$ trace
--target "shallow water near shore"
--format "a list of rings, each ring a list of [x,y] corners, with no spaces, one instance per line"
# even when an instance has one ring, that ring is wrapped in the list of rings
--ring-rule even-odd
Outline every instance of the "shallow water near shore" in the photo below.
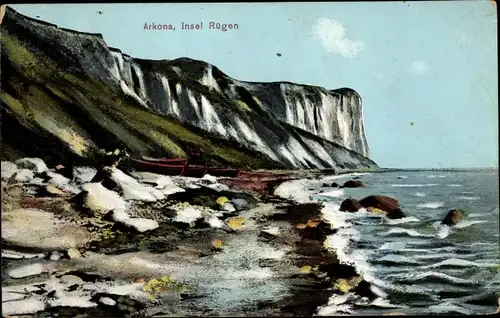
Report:
[[[331,305],[323,307],[324,314],[354,313],[364,315],[377,315],[394,311],[410,314],[481,314],[493,312],[497,307],[500,294],[499,213],[498,170],[472,170],[468,171],[403,171],[366,174],[350,174],[327,177],[302,183],[298,199],[325,202],[324,213],[338,231],[327,239],[330,248],[338,254],[340,260],[356,267],[380,297],[379,301],[369,305],[354,301],[330,299]],[[385,195],[398,199],[406,216],[402,219],[390,220],[385,217],[362,212],[352,213],[339,211],[341,202],[350,197],[358,200],[369,195]],[[323,183],[340,183],[355,176],[364,183],[365,188],[325,189],[320,193]],[[464,218],[457,226],[450,228],[439,223],[451,208],[458,208],[465,212]]]

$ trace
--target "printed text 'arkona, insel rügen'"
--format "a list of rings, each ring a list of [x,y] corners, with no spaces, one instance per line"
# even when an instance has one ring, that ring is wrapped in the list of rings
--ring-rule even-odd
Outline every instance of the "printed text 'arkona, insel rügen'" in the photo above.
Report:
[[[221,23],[213,21],[209,21],[207,22],[203,22],[191,23],[181,22],[179,29],[184,31],[193,30],[210,30],[226,32],[226,31],[239,30],[239,25],[235,23]],[[145,23],[143,29],[150,31],[174,31],[177,29],[176,24],[166,23],[156,23]]]

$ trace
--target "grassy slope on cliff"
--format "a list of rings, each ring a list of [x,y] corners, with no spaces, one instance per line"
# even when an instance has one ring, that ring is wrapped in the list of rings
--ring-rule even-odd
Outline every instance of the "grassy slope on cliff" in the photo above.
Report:
[[[192,143],[201,147],[206,155],[212,162],[237,167],[268,168],[280,166],[268,159],[241,148],[233,143],[214,138],[207,133],[193,127],[188,127],[167,116],[161,116],[148,111],[116,89],[85,77],[76,73],[61,72],[56,62],[44,55],[32,51],[12,34],[3,29],[1,38],[2,50],[2,90],[1,94],[3,147],[2,158],[13,159],[21,155],[33,155],[40,154],[63,162],[68,155],[74,160],[87,156],[94,147],[111,149],[118,147],[128,148],[133,154],[156,156],[164,155],[185,157],[184,148],[185,143]]]

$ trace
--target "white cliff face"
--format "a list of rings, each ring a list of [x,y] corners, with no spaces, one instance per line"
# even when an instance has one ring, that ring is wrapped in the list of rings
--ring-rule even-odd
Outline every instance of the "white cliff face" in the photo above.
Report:
[[[223,74],[216,68],[207,63],[187,59],[170,61],[152,61],[136,60],[117,50],[108,48],[101,36],[64,30],[54,26],[26,20],[22,25],[40,39],[58,46],[65,52],[70,52],[88,77],[105,82],[111,87],[131,97],[143,107],[161,114],[172,116],[185,124],[193,125],[218,137],[237,142],[249,149],[260,153],[272,160],[295,168],[322,168],[360,164],[371,166],[375,164],[366,159],[368,152],[363,125],[361,100],[355,91],[347,89],[331,91],[317,87],[283,83],[254,83],[238,81]],[[250,110],[246,113],[237,110],[230,104],[236,100],[242,101],[247,107],[250,101],[257,104],[267,115]],[[191,63],[196,71],[184,67],[185,63]],[[294,129],[284,124],[290,125],[300,129]]]
[[[186,122],[227,139],[231,139],[244,144],[253,150],[263,153],[273,160],[280,161],[280,157],[295,167],[325,168],[335,166],[335,161],[326,149],[317,142],[310,143],[308,148],[293,138],[287,138],[279,147],[272,148],[247,124],[235,113],[231,114],[233,120],[229,121],[220,117],[220,109],[205,96],[179,83],[177,78],[173,78],[157,73],[150,77],[149,81],[158,81],[157,86],[149,82],[149,87],[159,87],[162,92],[154,92],[154,95],[161,95],[162,99],[148,98],[152,94],[145,89],[144,73],[135,62],[119,57],[120,53],[112,52],[115,63],[109,69],[111,75],[119,80],[124,93],[135,97],[141,104],[154,105],[153,108],[161,113],[172,115],[181,121]],[[368,155],[363,125],[360,99],[356,95],[346,96],[339,94],[328,94],[322,91],[314,98],[308,97],[305,88],[298,85],[283,83],[279,85],[283,103],[283,111],[274,103],[259,95],[259,91],[263,90],[262,84],[254,85],[237,81],[225,93],[231,98],[236,98],[235,86],[241,86],[255,94],[263,107],[277,118],[291,125],[309,132],[315,135],[339,144],[364,156]],[[214,77],[211,65],[207,65],[198,82],[211,92],[224,93]],[[138,79],[134,85],[131,74],[132,70]],[[310,155],[311,151],[322,159],[318,160]],[[182,71],[177,67],[173,67],[178,75]],[[175,87],[175,94],[171,94],[171,87]],[[126,86],[122,83],[131,83]]]

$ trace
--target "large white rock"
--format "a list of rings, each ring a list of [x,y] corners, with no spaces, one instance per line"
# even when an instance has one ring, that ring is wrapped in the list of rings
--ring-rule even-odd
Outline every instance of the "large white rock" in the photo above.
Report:
[[[2,258],[13,259],[30,259],[38,257],[39,258],[44,258],[46,254],[40,253],[36,254],[32,253],[26,253],[10,250],[2,249],[1,256]]]
[[[130,218],[122,220],[119,222],[125,225],[125,226],[133,228],[137,231],[140,232],[144,232],[148,231],[153,230],[159,227],[159,223],[157,221],[149,219],[141,218]]]
[[[26,300],[12,301],[2,303],[2,311],[4,314],[13,316],[16,315],[30,315],[45,309],[45,305],[42,299],[27,299]]]
[[[53,172],[47,172],[47,176],[50,178],[48,182],[50,184],[52,184],[59,187],[66,185],[70,182],[70,179],[67,178],[60,174]]]
[[[17,165],[14,163],[7,161],[2,161],[1,164],[1,179],[3,180],[7,180],[11,178],[18,170]]]
[[[279,227],[275,226],[268,226],[270,227],[263,228],[261,231],[268,234],[275,236],[279,236],[280,235],[280,231]]]
[[[28,169],[32,171],[37,174],[43,173],[44,172],[48,170],[48,169],[45,163],[42,159],[38,158],[23,158],[21,159],[20,159],[15,162],[18,168],[21,169]]]
[[[204,180],[212,183],[216,183],[217,181],[217,177],[213,176],[209,174],[207,174],[203,176],[200,180]]]
[[[84,206],[94,212],[105,213],[117,209],[122,209],[126,210],[127,205],[124,199],[117,193],[113,191],[107,189],[100,183],[87,183],[82,185],[82,189],[85,193],[84,202]]]
[[[44,268],[43,264],[39,263],[33,263],[35,264],[26,265],[9,271],[9,276],[16,279],[25,277],[38,275],[44,272]]]
[[[24,169],[17,171],[15,174],[14,179],[19,182],[28,182],[34,178],[34,172],[28,169]]]
[[[201,211],[195,208],[191,207],[187,207],[178,211],[176,216],[173,221],[191,224],[202,217],[202,215]]]
[[[2,302],[7,302],[17,300],[19,300],[27,297],[27,295],[23,293],[7,292],[2,291]]]
[[[92,167],[74,167],[73,170],[73,174],[74,178],[73,179],[77,184],[81,184],[90,183],[93,178],[97,173],[96,169]]]
[[[230,203],[225,203],[222,207],[223,210],[227,212],[235,212],[236,210],[234,206]]]
[[[109,219],[110,219],[115,222],[123,221],[129,219],[130,217],[126,210],[119,208],[120,209],[116,209],[110,212],[109,213]]]
[[[62,296],[61,298],[57,299],[49,300],[48,303],[51,307],[69,307],[88,308],[95,307],[98,305],[97,304],[90,301],[90,296],[85,297],[83,296]]]
[[[212,216],[207,219],[206,218],[206,222],[211,226],[209,227],[216,228],[225,228],[226,226],[224,222],[215,216]]]
[[[114,168],[111,174],[112,180],[116,182],[123,192],[123,196],[125,200],[136,200],[150,202],[154,202],[165,198],[162,192],[152,187],[141,184],[137,180],[118,169]]]
[[[99,302],[108,306],[112,306],[116,305],[116,301],[108,297],[101,297],[99,300]]]

